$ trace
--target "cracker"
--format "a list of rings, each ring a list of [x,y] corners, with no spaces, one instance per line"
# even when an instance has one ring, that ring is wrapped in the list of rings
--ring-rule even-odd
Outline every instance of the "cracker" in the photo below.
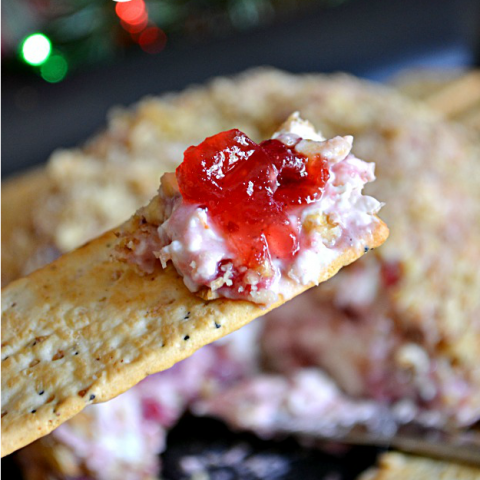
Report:
[[[45,435],[92,403],[104,402],[120,394],[151,374],[166,369],[194,353],[197,349],[226,335],[288,300],[284,298],[267,308],[248,302],[223,299],[208,301],[190,292],[184,285],[182,279],[170,264],[164,271],[159,265],[152,275],[139,275],[136,268],[113,257],[112,253],[118,241],[116,232],[112,230],[23,279],[17,280],[4,289],[2,297],[2,457]],[[334,275],[339,269],[363,255],[363,248],[347,250],[323,271],[318,281],[322,282]],[[378,246],[388,237],[388,227],[379,219],[370,237],[362,239],[371,249]],[[312,285],[299,285],[291,295],[296,296]],[[128,221],[121,229],[132,227]]]
[[[459,116],[477,102],[480,101],[480,71],[474,70],[447,84],[447,85],[440,90],[426,97],[424,100],[429,107],[441,113],[448,118]]]
[[[408,70],[394,79],[393,84],[404,94],[414,99],[420,100],[447,119],[463,124],[474,131],[480,129],[480,70],[460,71],[442,71],[433,69]]]
[[[480,468],[463,464],[405,454],[397,452],[388,452],[383,454],[380,458],[377,466],[370,469],[363,473],[358,480],[427,480],[431,479],[442,480],[480,480]]]

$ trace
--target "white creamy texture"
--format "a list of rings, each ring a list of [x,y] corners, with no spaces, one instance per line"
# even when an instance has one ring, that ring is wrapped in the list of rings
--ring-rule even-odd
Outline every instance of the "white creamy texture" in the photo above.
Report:
[[[351,136],[337,137],[325,141],[309,122],[302,120],[297,113],[292,115],[272,137],[308,156],[318,154],[328,161],[330,176],[321,199],[307,206],[303,206],[292,212],[291,219],[293,225],[301,223],[300,251],[288,264],[282,259],[273,259],[274,276],[269,281],[266,288],[259,285],[263,279],[257,272],[252,272],[247,283],[252,289],[248,295],[244,293],[244,286],[232,288],[231,271],[232,265],[227,262],[234,259],[234,254],[230,251],[227,240],[215,227],[206,210],[194,205],[184,204],[180,195],[175,199],[171,216],[157,229],[163,246],[156,254],[164,266],[170,259],[182,276],[187,287],[194,292],[205,286],[225,297],[236,298],[246,298],[255,302],[267,304],[275,301],[280,293],[287,298],[291,296],[292,287],[299,283],[303,285],[317,282],[321,272],[348,248],[361,246],[362,239],[371,232],[376,221],[374,216],[383,205],[375,199],[361,194],[363,186],[374,179],[374,164],[362,161],[350,154],[353,140]],[[219,262],[223,262],[220,272],[218,268]],[[324,229],[327,225],[329,230],[327,236]],[[310,225],[309,229],[305,228],[306,223]]]
[[[218,263],[226,258],[232,258],[232,255],[224,238],[216,229],[208,215],[206,210],[193,205],[183,204],[180,196],[173,208],[172,215],[158,229],[161,241],[167,245],[156,254],[164,267],[170,259],[178,270],[182,272],[185,284],[192,291],[197,291],[206,279],[213,280],[216,276]]]
[[[380,432],[387,435],[395,433],[395,423],[386,409],[373,401],[365,399],[352,399],[343,394],[328,376],[317,369],[302,368],[287,376],[272,374],[261,374],[238,383],[232,388],[228,389],[216,396],[196,403],[193,407],[194,414],[219,417],[235,429],[244,429],[253,431],[262,438],[271,438],[277,433],[293,432],[316,435],[320,432],[327,437],[347,432],[355,425],[364,425],[369,432]]]
[[[139,478],[139,471],[144,475],[149,474],[153,476],[159,468],[157,454],[163,450],[165,443],[162,426],[158,423],[147,423],[143,417],[141,400],[138,387],[124,393],[107,403],[96,404],[89,407],[88,413],[94,423],[94,432],[90,430],[86,421],[87,428],[80,428],[75,421],[63,424],[52,433],[54,437],[75,451],[76,456],[83,460],[89,471],[95,472],[95,478],[102,480],[107,480],[111,478],[120,478],[119,473],[126,480],[134,480]]]

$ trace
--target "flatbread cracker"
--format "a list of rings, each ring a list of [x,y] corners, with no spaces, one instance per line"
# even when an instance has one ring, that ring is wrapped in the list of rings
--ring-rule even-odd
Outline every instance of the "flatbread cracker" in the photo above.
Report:
[[[158,265],[152,275],[140,275],[135,267],[111,256],[118,241],[117,230],[109,232],[26,277],[12,283],[4,289],[2,299],[2,457],[45,435],[92,403],[106,401],[120,394],[151,374],[168,368],[192,354],[201,347],[239,328],[289,299],[280,297],[279,301],[266,307],[244,301],[221,299],[207,301],[190,292],[177,272],[170,264],[165,270]],[[365,252],[364,247],[346,250],[320,274],[319,283],[331,277],[342,267],[358,259]],[[361,239],[372,249],[378,246],[388,237],[388,227],[379,219],[370,237]],[[314,285],[296,285],[290,298]],[[129,230],[135,217],[120,228]]]
[[[381,455],[377,466],[369,469],[360,476],[358,480],[428,480],[432,479],[441,480],[480,480],[480,468],[475,466],[465,465],[459,463],[449,462],[437,459],[427,458],[412,455],[408,455],[398,452],[388,452]]]

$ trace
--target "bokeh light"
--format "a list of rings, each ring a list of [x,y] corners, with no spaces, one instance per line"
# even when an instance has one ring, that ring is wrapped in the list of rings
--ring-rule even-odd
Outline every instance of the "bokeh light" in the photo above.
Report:
[[[36,66],[40,65],[47,61],[51,53],[52,48],[51,41],[43,34],[38,33],[27,36],[21,45],[21,53],[25,62],[31,65]]]
[[[158,53],[163,50],[166,44],[167,37],[164,31],[157,27],[149,27],[142,32],[139,37],[138,42],[141,47],[145,52],[153,54]]]
[[[139,44],[145,52],[153,54],[158,53],[164,49],[167,41],[167,37],[164,31],[149,21],[149,14],[144,0],[131,0],[124,3],[116,3],[115,10],[117,15],[124,30],[130,33],[132,40]]]
[[[57,54],[53,55],[41,66],[40,73],[43,79],[50,83],[55,83],[59,82],[64,79],[68,71],[68,64],[65,58],[62,55]]]
[[[135,25],[142,22],[144,17],[146,14],[146,9],[145,4],[143,0],[130,0],[129,2],[117,3],[115,7],[115,10],[119,18],[124,22],[128,24]]]
[[[143,14],[135,20],[135,22],[129,23],[122,20],[121,19],[121,24],[123,28],[127,31],[132,34],[135,34],[140,32],[147,26],[148,22],[148,15],[146,11]]]

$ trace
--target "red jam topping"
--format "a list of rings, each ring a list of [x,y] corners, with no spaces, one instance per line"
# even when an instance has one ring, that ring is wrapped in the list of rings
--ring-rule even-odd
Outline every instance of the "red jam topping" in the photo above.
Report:
[[[329,175],[327,162],[320,155],[304,156],[277,140],[270,140],[257,144],[240,131],[235,129],[208,138],[198,146],[192,146],[186,150],[183,163],[175,171],[183,201],[205,206],[211,214],[212,220],[228,239],[230,246],[239,260],[239,264],[253,269],[275,258],[288,259],[293,257],[299,249],[299,237],[298,226],[289,219],[296,207],[318,201],[321,197]]]

